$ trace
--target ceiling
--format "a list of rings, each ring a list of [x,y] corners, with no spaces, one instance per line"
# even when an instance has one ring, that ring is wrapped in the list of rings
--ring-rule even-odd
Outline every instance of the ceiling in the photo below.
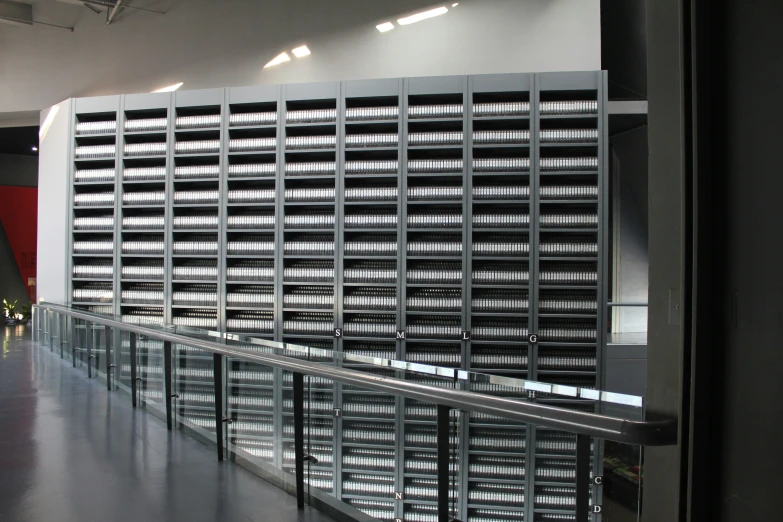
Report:
[[[32,156],[38,156],[37,152],[31,149],[38,146],[38,126],[28,126],[26,127],[8,127],[0,128],[0,154],[10,154]]]

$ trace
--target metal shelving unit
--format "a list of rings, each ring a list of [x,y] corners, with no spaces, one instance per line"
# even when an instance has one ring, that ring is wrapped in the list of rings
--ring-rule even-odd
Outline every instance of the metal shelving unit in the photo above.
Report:
[[[358,81],[222,89],[75,100],[72,153],[70,294],[80,306],[122,315],[129,321],[171,323],[297,343],[342,353],[376,356],[580,387],[601,387],[607,236],[607,140],[604,72],[462,76]],[[307,420],[308,483],[381,520],[435,520],[435,410],[424,404],[316,380],[306,383],[310,407]],[[490,417],[464,414],[454,417],[451,513],[461,520],[573,520],[575,443],[559,432],[504,423]],[[227,387],[220,432],[233,450],[293,471],[291,374],[229,359],[221,370]],[[178,419],[214,438],[213,360],[194,350],[173,346]],[[142,398],[154,404],[162,402],[163,345],[141,340],[138,345]],[[525,398],[592,411],[595,403],[539,393]],[[120,379],[128,381],[130,364],[127,340],[114,340],[121,352]],[[465,383],[464,388],[496,395],[511,392],[479,383]],[[594,448],[594,470],[598,474],[601,448]],[[394,376],[394,370],[378,369],[378,374]]]

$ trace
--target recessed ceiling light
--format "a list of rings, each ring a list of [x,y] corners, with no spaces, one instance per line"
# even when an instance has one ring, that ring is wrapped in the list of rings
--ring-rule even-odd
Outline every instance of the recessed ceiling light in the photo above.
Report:
[[[390,31],[394,29],[395,28],[393,23],[391,22],[387,22],[376,25],[376,28],[382,33]]]
[[[38,147],[36,146],[32,146],[32,151],[36,152],[38,151]]]
[[[292,54],[293,53],[295,57],[300,58],[307,56],[311,54],[311,52],[307,46],[303,45],[292,50]]]
[[[174,84],[157,90],[151,91],[154,93],[171,92],[175,91],[180,88],[183,84],[183,82],[178,82],[180,83]]]
[[[458,1],[457,3],[453,3],[452,6],[453,7],[455,7],[459,5]]]
[[[427,19],[442,15],[447,13],[448,9],[443,6],[434,9],[418,13],[404,18],[398,19],[398,23],[401,25],[408,25]]]
[[[278,65],[282,63],[290,61],[290,57],[285,51],[274,58],[263,67],[267,68]]]

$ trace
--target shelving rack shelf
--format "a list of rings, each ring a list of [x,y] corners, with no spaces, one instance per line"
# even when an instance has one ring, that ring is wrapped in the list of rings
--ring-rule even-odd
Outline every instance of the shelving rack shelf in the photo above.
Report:
[[[602,382],[607,260],[607,171],[606,77],[603,71],[412,78],[251,87],[80,99],[74,103],[71,156],[71,258],[69,292],[79,306],[140,321],[164,322],[302,344],[341,353],[372,355],[561,384],[599,388]],[[315,458],[306,477],[310,484],[381,520],[434,520],[434,408],[315,379],[306,384],[310,407],[306,420],[308,451]],[[556,431],[500,423],[491,417],[455,413],[454,449],[463,467],[451,469],[453,515],[462,520],[568,520],[573,518],[574,442]],[[291,374],[229,359],[226,364],[225,433],[231,449],[276,466],[293,469]],[[214,439],[216,432],[212,401],[213,360],[194,349],[173,347],[178,420]],[[141,340],[138,348],[143,399],[156,404],[162,400],[163,344]],[[541,395],[529,399],[592,411],[594,403]],[[122,355],[121,381],[129,379],[128,340],[116,340]],[[482,384],[462,384],[476,392],[503,393]],[[600,449],[594,451],[594,472],[599,473]]]

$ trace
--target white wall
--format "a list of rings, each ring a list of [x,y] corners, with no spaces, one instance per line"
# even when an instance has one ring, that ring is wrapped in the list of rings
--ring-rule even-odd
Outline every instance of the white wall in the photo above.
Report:
[[[58,111],[41,142],[39,160],[37,263],[37,296],[49,302],[65,302],[68,259],[68,238],[70,234],[67,216],[69,151],[70,101],[66,101],[57,105]],[[41,113],[42,125],[49,111]]]
[[[165,16],[126,10],[108,27],[104,17],[91,14],[87,9],[57,2],[41,2],[34,4],[34,18],[60,23],[75,23],[75,33],[42,26],[22,27],[0,25],[0,112],[40,110],[69,97],[144,92],[182,81],[185,89],[368,78],[506,72],[537,72],[575,70],[596,70],[600,68],[600,0],[462,0],[455,9],[448,0],[448,14],[381,34],[374,25],[433,5],[431,0],[215,0],[139,1],[133,5],[171,8]],[[313,55],[265,71],[262,66],[279,53],[306,42]]]

